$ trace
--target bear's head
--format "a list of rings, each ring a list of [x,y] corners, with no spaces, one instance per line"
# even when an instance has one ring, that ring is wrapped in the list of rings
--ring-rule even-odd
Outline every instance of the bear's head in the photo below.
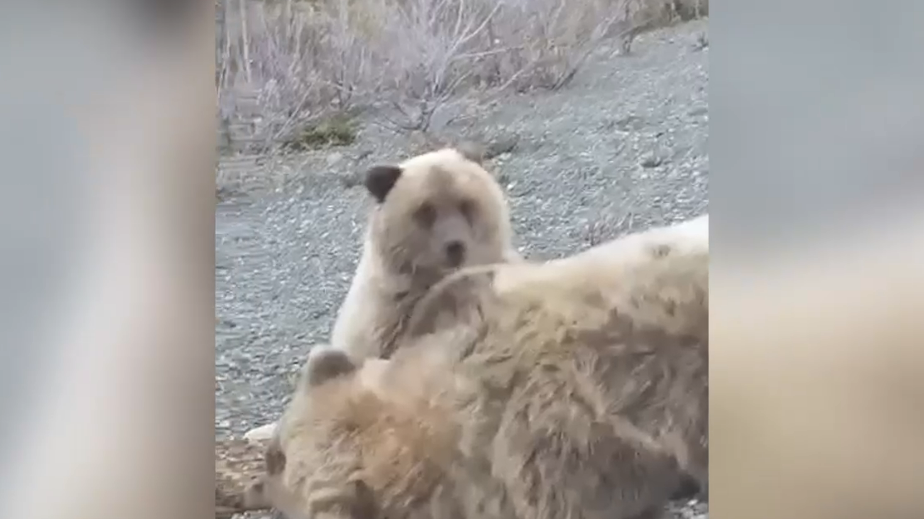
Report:
[[[377,204],[371,217],[369,238],[383,267],[393,273],[434,278],[461,267],[502,261],[511,240],[509,211],[504,193],[494,176],[481,167],[476,157],[453,148],[446,148],[413,157],[397,165],[377,165],[366,171],[365,186]]]
[[[374,395],[384,369],[390,362],[382,359],[370,359],[357,364],[343,351],[326,346],[318,346],[311,350],[299,378],[296,389],[266,448],[265,455],[265,473],[248,488],[244,497],[245,502],[274,507],[290,518],[305,517],[306,504],[299,485],[316,474],[324,474],[335,478],[346,474],[325,473],[350,465],[338,463],[337,457],[351,454],[338,452],[336,446],[340,437],[349,434],[343,427],[351,422],[350,417],[364,401],[363,395]],[[356,501],[351,505],[359,508],[372,506],[371,498],[364,495],[369,490],[360,484],[356,489]]]

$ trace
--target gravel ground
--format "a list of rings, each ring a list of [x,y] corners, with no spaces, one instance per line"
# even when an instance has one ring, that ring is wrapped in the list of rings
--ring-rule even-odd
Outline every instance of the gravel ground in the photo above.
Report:
[[[601,47],[568,88],[556,93],[513,95],[457,127],[447,127],[444,132],[516,144],[513,150],[496,158],[493,163],[508,191],[518,246],[528,258],[546,259],[570,254],[617,233],[676,221],[706,212],[708,201],[708,48],[701,45],[707,21],[697,21],[643,35],[635,43],[632,56],[616,56],[613,49]],[[356,265],[368,201],[362,188],[355,185],[355,174],[375,162],[397,160],[408,154],[410,142],[370,125],[354,145],[286,158],[283,162],[260,165],[260,159],[229,159],[220,165],[219,180],[232,187],[223,192],[216,213],[216,436],[240,435],[252,427],[277,418],[291,390],[292,376],[313,344],[326,341]],[[674,517],[707,517],[705,503],[677,503]]]

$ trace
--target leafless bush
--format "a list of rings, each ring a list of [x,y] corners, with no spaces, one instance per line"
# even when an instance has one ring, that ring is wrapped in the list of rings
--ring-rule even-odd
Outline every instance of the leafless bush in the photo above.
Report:
[[[245,140],[261,148],[289,138],[298,129],[333,112],[373,107],[386,125],[403,130],[427,130],[436,111],[464,92],[524,91],[537,88],[556,89],[567,85],[598,43],[612,34],[613,24],[652,25],[681,17],[694,8],[697,16],[708,12],[707,0],[311,0],[280,0],[275,2],[248,0],[220,0],[218,79],[220,112],[235,141]]]

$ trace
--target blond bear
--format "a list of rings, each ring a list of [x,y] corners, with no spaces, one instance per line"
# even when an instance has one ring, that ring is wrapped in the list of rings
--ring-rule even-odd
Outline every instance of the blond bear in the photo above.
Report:
[[[332,330],[331,345],[347,352],[357,360],[369,357],[389,356],[398,342],[407,320],[418,299],[435,283],[448,273],[463,267],[522,259],[513,247],[509,210],[503,190],[494,177],[479,164],[480,158],[476,149],[445,148],[413,157],[397,165],[377,165],[366,171],[365,186],[375,204],[369,216],[360,260],[348,291]],[[244,437],[255,442],[272,436],[277,425],[271,423],[249,430]]]
[[[361,257],[350,288],[340,309],[331,336],[331,346],[347,352],[356,359],[389,355],[400,338],[406,320],[418,299],[447,274],[463,267],[520,259],[513,246],[509,210],[503,190],[494,177],[469,156],[451,147],[410,158],[400,164],[374,166],[367,171],[364,184],[375,204],[369,217]]]
[[[689,475],[705,487],[708,463],[708,232],[682,236],[667,234],[658,240],[640,240],[620,254],[593,256],[597,271],[571,268],[594,253],[540,265],[507,265],[485,274],[486,269],[473,268],[468,278],[494,278],[465,294],[466,304],[478,310],[462,313],[458,322],[419,335],[408,334],[392,359],[356,360],[337,348],[312,351],[300,384],[267,453],[267,476],[253,488],[290,517],[345,518],[349,517],[547,519],[620,519],[656,517]],[[457,284],[448,280],[434,289],[450,295]]]

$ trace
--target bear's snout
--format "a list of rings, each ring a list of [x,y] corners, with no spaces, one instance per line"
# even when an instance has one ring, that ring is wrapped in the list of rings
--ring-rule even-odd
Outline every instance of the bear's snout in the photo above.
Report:
[[[453,267],[457,267],[464,263],[466,251],[465,245],[462,241],[454,240],[446,243],[445,247],[446,257],[449,264]]]

